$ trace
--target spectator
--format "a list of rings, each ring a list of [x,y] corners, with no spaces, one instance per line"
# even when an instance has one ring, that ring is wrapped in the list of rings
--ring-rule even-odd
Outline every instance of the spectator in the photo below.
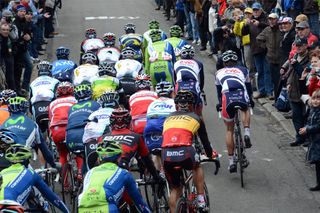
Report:
[[[258,0],[258,1],[262,6],[263,10],[268,14],[270,14],[273,8],[275,8],[277,4],[277,0]]]
[[[305,1],[297,0],[281,0],[281,6],[283,10],[284,11],[286,12],[288,16],[294,19],[302,12],[303,6],[303,2]]]
[[[242,4],[240,0],[229,0],[228,2],[228,6],[224,12],[223,17],[222,15],[221,21],[225,24],[228,20],[233,18],[233,12],[235,8],[240,8]]]
[[[193,36],[192,30],[192,26],[189,13],[190,13],[191,7],[191,5],[190,0],[186,0],[184,4],[184,10],[185,14],[186,24],[187,35],[185,37],[188,39],[186,40],[191,40],[191,41],[193,40],[192,36]]]
[[[189,15],[192,28],[193,41],[192,44],[200,44],[199,29],[198,21],[197,20],[195,14],[196,14],[195,7],[195,0],[190,0],[190,5],[189,3],[190,8]]]
[[[268,17],[269,26],[264,29],[256,38],[258,43],[262,46],[266,48],[267,52],[266,56],[270,74],[271,74],[271,78],[273,86],[273,91],[275,92],[277,91],[280,79],[280,53],[279,49],[281,38],[280,30],[279,29],[278,22],[279,16],[275,13],[271,13]],[[269,98],[271,100],[275,99],[273,95],[272,94]]]
[[[290,146],[299,146],[305,142],[305,136],[299,134],[299,129],[304,127],[305,121],[305,106],[301,99],[301,95],[307,92],[306,86],[306,82],[303,78],[301,81],[301,76],[303,71],[307,66],[309,62],[308,51],[308,43],[307,38],[303,38],[297,37],[295,41],[295,45],[297,49],[295,55],[289,61],[288,77],[287,82],[288,97],[292,111],[292,120],[296,133],[296,137],[294,142],[290,143]]]
[[[319,82],[320,76],[320,50],[314,50],[316,51],[312,51],[310,55],[310,68],[305,70],[305,72],[310,72],[310,75],[308,87],[308,92],[310,96],[311,96],[314,91],[318,89],[320,89],[320,80]]]
[[[209,31],[211,35],[211,45],[210,43],[211,49],[211,53],[208,55],[210,56],[213,54],[217,54],[216,41],[215,43],[214,36],[214,31],[218,26],[219,17],[218,12],[218,5],[217,0],[211,0],[211,7],[210,7],[208,15],[209,15],[208,20],[208,25]]]
[[[202,15],[199,22],[199,31],[200,35],[201,45],[200,51],[203,51],[207,49],[206,47],[208,42],[208,36],[209,38],[209,42],[211,39],[211,35],[209,31],[209,24],[208,26],[209,18],[209,10],[211,6],[211,1],[209,0],[203,0],[202,5]]]
[[[182,33],[184,33],[184,23],[185,19],[184,6],[184,0],[177,0],[176,3],[176,21],[175,25],[181,26],[179,27],[182,29]]]
[[[168,18],[165,20],[170,20],[171,14],[171,9],[173,6],[173,1],[171,0],[165,0],[165,6],[166,4],[165,10],[166,14],[164,15]]]
[[[156,10],[160,10],[161,7],[163,3],[162,4],[162,0],[157,0],[155,1],[157,5],[158,6],[154,9]]]
[[[55,34],[56,35],[60,33],[54,31],[53,18],[55,10],[55,0],[46,0],[45,3],[45,11],[48,15],[48,18],[45,18],[44,25],[44,34],[45,38],[53,38]],[[170,1],[172,0],[168,0]]]
[[[310,27],[312,32],[315,36],[319,37],[319,8],[318,3],[314,0],[304,0],[303,9],[303,14],[307,15],[309,22]]]
[[[301,14],[296,17],[294,22],[296,23],[294,24],[297,24],[301,22],[306,21],[308,22],[308,18],[305,14]]]

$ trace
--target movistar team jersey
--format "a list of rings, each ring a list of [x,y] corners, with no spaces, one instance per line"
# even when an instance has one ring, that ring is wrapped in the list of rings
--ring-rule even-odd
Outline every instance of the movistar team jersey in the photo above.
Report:
[[[83,83],[83,82],[87,82],[92,83],[95,78],[97,78],[98,69],[98,65],[84,64],[79,66],[74,70],[73,79],[73,84],[76,86]]]
[[[31,104],[33,104],[40,101],[51,101],[55,96],[55,90],[59,82],[57,79],[47,76],[38,76],[30,85],[30,97]]]
[[[180,58],[180,54],[182,47],[186,45],[187,44],[189,44],[186,41],[180,38],[175,37],[171,37],[164,40],[170,42],[171,45],[173,46],[177,62]]]
[[[200,117],[194,113],[192,112],[179,112],[178,111],[171,113],[166,119],[163,125],[163,141],[162,146],[163,148],[168,147],[191,146],[193,142],[194,138],[195,135],[200,127]]]
[[[70,60],[62,59],[61,59],[54,61],[52,64],[52,74],[54,77],[58,76],[59,73],[72,73],[73,71],[77,66],[78,65],[74,62]]]
[[[68,116],[68,121],[67,130],[70,129],[81,127],[83,127],[86,125],[86,121],[90,115],[92,113],[100,108],[100,104],[95,101],[89,100],[85,101],[81,101],[74,105],[69,109]]]
[[[104,76],[96,78],[92,81],[92,85],[91,85],[93,96],[92,96],[94,100],[97,100],[104,92],[109,91],[117,91],[122,88],[120,88],[120,83],[118,79],[114,77],[110,76]]]
[[[104,47],[105,45],[103,40],[99,38],[93,38],[91,39],[87,39],[82,42],[81,47],[83,52],[85,52],[97,50]]]
[[[143,35],[143,44],[144,48],[147,48],[148,45],[152,43],[152,39],[151,41],[150,34],[151,30],[146,31]],[[163,30],[159,29],[161,30],[161,39],[163,42],[166,38],[167,40],[167,36],[166,34]]]
[[[116,77],[119,79],[126,77],[134,78],[143,71],[143,67],[142,63],[132,59],[122,59],[124,60],[120,60],[115,64],[115,68],[117,72],[117,73]]]
[[[120,50],[118,48],[112,47],[103,47],[105,48],[101,48],[97,53],[97,56],[99,60],[99,63],[104,62],[117,62],[119,60],[120,56]]]
[[[103,135],[104,132],[107,127],[109,126],[110,122],[110,116],[112,113],[114,109],[112,108],[101,108],[91,114],[88,119],[91,121],[86,124],[82,142],[83,141],[85,143],[90,139],[94,138],[95,139]],[[96,121],[93,120],[96,119]]]
[[[69,211],[65,205],[62,201],[46,184],[42,178],[36,173],[32,170],[27,168],[20,164],[14,164],[0,172],[3,179],[3,182],[0,188],[0,200],[4,200],[4,199],[16,201],[22,205],[26,202],[30,194],[33,190],[33,187],[36,187],[47,200],[63,212],[67,213]]]
[[[83,192],[78,196],[79,203],[78,207],[79,213],[97,212],[102,213],[115,213],[120,211],[117,206],[125,190],[127,191],[134,203],[139,212],[147,213],[151,212],[149,208],[142,198],[139,192],[135,181],[129,172],[126,170],[119,168],[116,164],[108,162],[93,168],[86,175],[83,184]]]

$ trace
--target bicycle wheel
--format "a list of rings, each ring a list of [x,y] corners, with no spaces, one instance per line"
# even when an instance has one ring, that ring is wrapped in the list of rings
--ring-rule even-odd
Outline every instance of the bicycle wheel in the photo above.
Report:
[[[156,200],[156,210],[155,208],[156,213],[167,213],[169,210],[169,204],[168,200],[169,196],[168,182],[166,180],[166,184],[162,186],[160,187],[162,187],[157,194],[157,196],[155,196]]]
[[[235,137],[237,157],[237,161],[239,164],[240,176],[241,182],[241,186],[243,189],[244,185],[244,179],[243,174],[244,170],[243,161],[243,155],[242,153],[244,149],[243,144],[241,137],[241,130],[239,118],[239,112],[237,112],[236,117],[236,122]]]
[[[210,202],[209,193],[206,183],[204,183],[204,191],[205,193],[204,194],[207,207],[206,212],[210,213],[211,212],[210,209]]]
[[[188,202],[186,198],[184,197],[180,197],[178,200],[176,207],[176,209],[175,213],[188,213],[190,212],[188,206]]]
[[[62,195],[63,201],[64,203],[68,203],[72,205],[74,202],[74,187],[75,189],[74,175],[72,167],[69,163],[67,163],[63,166],[62,171],[61,183],[62,191]]]
[[[151,184],[146,184],[142,187],[144,188],[144,193],[146,201],[148,205],[151,209],[153,211],[156,207],[155,208],[156,203],[154,197],[155,196],[154,194],[155,190],[153,189]],[[140,178],[145,182],[148,182],[152,180],[152,178],[151,174],[140,174]]]

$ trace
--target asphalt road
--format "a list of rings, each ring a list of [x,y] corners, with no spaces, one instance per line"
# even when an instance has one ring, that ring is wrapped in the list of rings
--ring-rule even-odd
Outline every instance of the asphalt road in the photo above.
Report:
[[[199,52],[196,57],[204,62],[205,72],[205,89],[207,96],[208,104],[204,109],[204,116],[211,141],[216,149],[223,155],[221,161],[222,167],[218,175],[214,177],[212,165],[205,165],[205,175],[210,194],[211,212],[224,213],[289,213],[313,213],[320,212],[320,194],[311,192],[307,189],[315,184],[315,175],[314,168],[304,162],[305,153],[302,149],[289,147],[288,143],[292,140],[283,129],[271,119],[261,106],[256,106],[252,118],[251,131],[253,147],[247,151],[247,156],[250,161],[250,165],[245,172],[245,189],[240,188],[240,179],[238,174],[229,174],[227,168],[228,162],[224,140],[225,127],[215,111],[216,97],[214,82],[215,63],[213,59],[208,58],[206,52]],[[69,0],[63,2],[63,10],[58,12],[58,20],[59,26],[56,30],[61,33],[49,42],[47,51],[49,59],[53,59],[54,50],[59,46],[65,46],[71,48],[72,60],[79,61],[80,44],[84,37],[84,30],[89,27],[95,28],[101,37],[105,32],[114,32],[118,37],[124,33],[123,26],[130,21],[137,26],[137,32],[142,33],[147,30],[147,22],[154,18],[158,20],[162,29],[168,32],[169,27],[174,24],[174,20],[166,21],[161,11],[154,11],[155,5],[153,0]]]

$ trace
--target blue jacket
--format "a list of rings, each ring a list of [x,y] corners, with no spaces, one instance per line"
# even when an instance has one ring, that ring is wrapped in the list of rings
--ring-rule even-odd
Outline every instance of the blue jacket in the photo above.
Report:
[[[310,113],[307,120],[306,129],[308,138],[311,144],[310,145],[307,154],[307,160],[311,162],[311,163],[318,162],[320,161],[320,108],[312,108],[310,111]]]
[[[284,11],[288,11],[292,8],[293,8],[298,11],[302,11],[303,7],[303,0],[281,0],[281,6]]]

